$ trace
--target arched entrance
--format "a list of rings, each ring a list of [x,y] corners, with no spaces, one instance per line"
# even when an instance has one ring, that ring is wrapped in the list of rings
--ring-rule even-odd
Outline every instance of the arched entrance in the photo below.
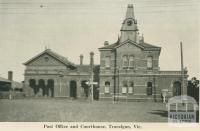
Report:
[[[29,86],[33,89],[35,96],[37,94],[39,90],[37,86],[36,85],[36,80],[32,79],[29,80]]]
[[[48,91],[47,87],[45,86],[45,82],[42,78],[41,80],[40,78],[38,86],[39,88],[39,93],[38,91],[39,94],[37,95],[42,96],[47,95],[47,91]]]
[[[70,81],[70,97],[76,98],[77,96],[77,85],[76,81]]]
[[[173,84],[173,96],[177,96],[181,95],[181,83],[179,81],[175,81]]]
[[[53,97],[54,97],[54,80],[50,79],[49,79],[47,83],[48,92],[48,96]]]

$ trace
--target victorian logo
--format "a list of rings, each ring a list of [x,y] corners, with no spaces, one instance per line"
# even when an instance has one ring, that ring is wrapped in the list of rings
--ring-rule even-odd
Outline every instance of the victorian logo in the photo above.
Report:
[[[170,124],[187,123],[196,123],[197,120],[196,119],[197,110],[196,110],[198,107],[197,103],[194,98],[184,95],[180,95],[182,96],[177,96],[170,98],[167,105],[168,111],[168,121]]]

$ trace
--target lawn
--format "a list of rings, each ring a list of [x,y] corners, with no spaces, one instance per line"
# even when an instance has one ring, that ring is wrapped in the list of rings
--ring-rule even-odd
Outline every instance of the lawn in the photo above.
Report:
[[[165,104],[161,103],[147,102],[127,102],[129,103],[122,102],[113,104],[109,101],[92,101],[94,102],[84,100],[80,100],[58,99],[22,99],[12,100],[0,99],[0,121],[3,122],[167,122],[167,112]]]

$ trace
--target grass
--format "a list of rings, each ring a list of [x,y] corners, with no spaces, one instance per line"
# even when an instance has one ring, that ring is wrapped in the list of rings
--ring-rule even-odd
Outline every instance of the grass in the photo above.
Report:
[[[147,102],[128,102],[127,104],[124,102],[112,104],[112,101],[94,101],[94,102],[82,100],[57,99],[22,99],[12,100],[0,99],[0,121],[3,122],[167,122],[167,112],[165,104],[161,103]]]

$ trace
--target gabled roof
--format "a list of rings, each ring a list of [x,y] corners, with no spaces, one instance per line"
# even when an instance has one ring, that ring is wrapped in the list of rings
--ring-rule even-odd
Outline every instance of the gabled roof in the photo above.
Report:
[[[128,39],[128,40],[125,41],[121,43],[120,44],[119,40],[115,43],[110,45],[99,48],[99,50],[111,50],[116,48],[122,45],[127,43],[131,43],[141,48],[141,49],[148,50],[161,50],[161,47],[155,46],[154,45],[143,42],[144,43],[139,43],[139,44],[135,42]]]
[[[11,82],[11,81],[5,78],[1,77],[0,76],[0,81],[5,82]]]
[[[75,67],[75,64],[71,62],[66,58],[56,53],[49,49],[46,49],[46,50],[32,58],[23,64],[26,65],[27,65],[36,59],[44,54],[47,54],[51,56],[62,63],[67,66],[71,66]]]
[[[138,44],[135,42],[129,39],[121,43],[117,46],[114,48],[117,48],[127,43],[130,43],[142,49],[144,49],[144,47],[139,44]]]

